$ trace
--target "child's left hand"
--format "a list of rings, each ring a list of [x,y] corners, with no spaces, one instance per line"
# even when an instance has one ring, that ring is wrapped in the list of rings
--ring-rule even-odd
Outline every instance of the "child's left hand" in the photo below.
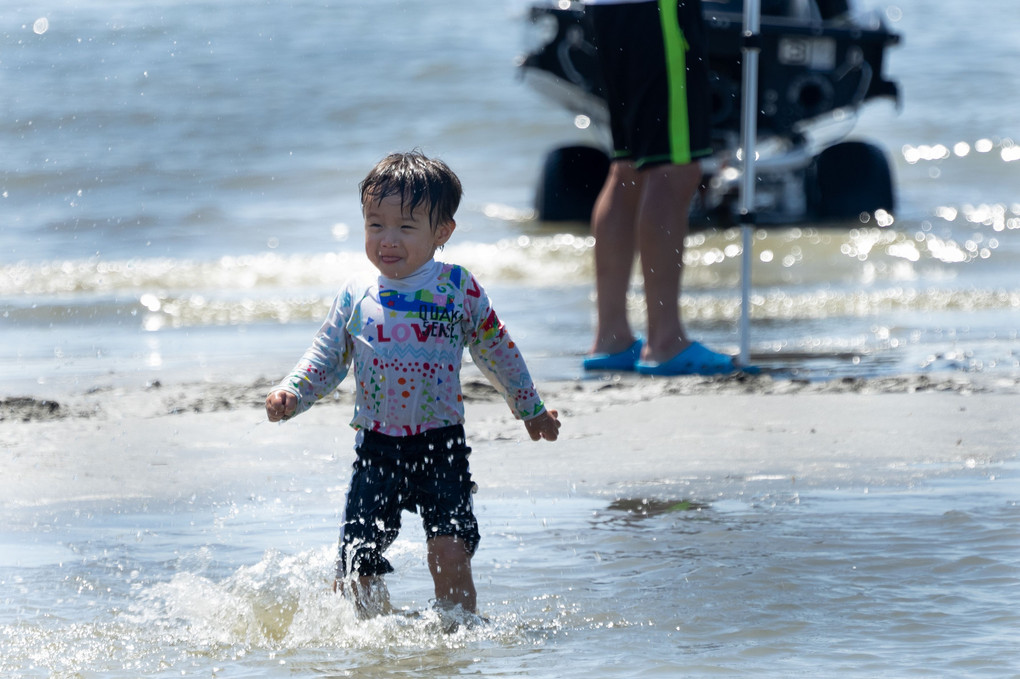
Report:
[[[561,425],[558,419],[558,411],[554,410],[546,410],[537,416],[523,421],[532,440],[537,441],[544,438],[545,440],[554,441],[558,438],[558,433]]]

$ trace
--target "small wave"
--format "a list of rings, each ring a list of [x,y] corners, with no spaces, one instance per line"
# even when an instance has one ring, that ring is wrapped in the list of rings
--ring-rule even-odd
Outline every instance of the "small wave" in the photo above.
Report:
[[[954,268],[976,260],[993,260],[993,266],[1011,269],[1017,256],[996,233],[939,229],[925,221],[915,231],[860,227],[846,230],[808,228],[760,229],[755,234],[752,277],[754,286],[787,286],[822,284],[869,284],[881,281],[951,280]],[[371,266],[359,249],[303,254],[260,253],[207,259],[149,258],[107,260],[100,257],[44,262],[21,262],[0,267],[0,295],[15,296],[171,290],[335,289],[350,276],[372,274]],[[592,282],[594,237],[587,233],[525,233],[493,242],[469,241],[452,244],[437,257],[468,266],[485,285],[525,282],[538,288]],[[738,288],[743,247],[739,229],[699,233],[690,235],[684,254],[684,284],[686,289]],[[966,222],[987,221],[994,228],[1003,212],[972,208],[966,211]],[[949,227],[956,218],[944,208],[940,220]]]
[[[108,297],[85,295],[37,300],[23,306],[9,304],[0,315],[7,321],[27,326],[47,326],[128,325],[151,331],[173,328],[233,326],[263,323],[313,323],[322,319],[328,311],[333,295],[333,288],[325,288],[320,292],[306,290],[289,294],[284,289],[278,294],[265,290],[243,294],[236,291],[136,290],[131,294]],[[875,317],[895,312],[955,312],[1008,311],[1020,308],[1020,290],[994,289],[920,289],[904,285],[866,290],[821,289],[796,291],[777,289],[753,291],[750,298],[752,319],[757,323],[803,320],[825,320]],[[741,299],[734,291],[724,294],[693,291],[683,297],[680,304],[686,320],[710,323],[735,321],[741,314]],[[628,307],[635,320],[641,322],[644,315],[644,297],[638,291],[628,297]],[[527,285],[527,289],[541,290],[542,286]]]
[[[1,317],[28,326],[125,324],[152,331],[168,328],[208,327],[266,323],[317,322],[325,315],[336,289],[350,276],[372,275],[373,269],[361,252],[343,251],[305,255],[266,253],[203,260],[160,258],[116,260],[86,259],[0,266],[0,294],[6,301]],[[756,236],[750,315],[757,322],[877,317],[907,311],[929,313],[1011,312],[1020,307],[1020,288],[1002,286],[1000,277],[990,276],[983,284],[958,282],[952,270],[994,243],[976,238],[963,242],[921,230],[916,236],[887,230],[862,228],[839,232],[800,228],[763,231]],[[532,290],[539,294],[566,288],[593,288],[592,238],[589,234],[536,233],[490,243],[468,242],[450,246],[438,257],[467,265],[489,289]],[[743,252],[738,231],[693,234],[685,254],[683,314],[689,321],[732,321],[741,315],[739,260]],[[636,321],[642,318],[645,307],[637,272],[628,302]]]

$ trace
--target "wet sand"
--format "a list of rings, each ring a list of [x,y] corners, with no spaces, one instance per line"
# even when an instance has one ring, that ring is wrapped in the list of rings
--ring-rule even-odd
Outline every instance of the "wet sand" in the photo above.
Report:
[[[652,379],[631,376],[540,385],[547,404],[559,410],[563,426],[560,441],[532,443],[495,392],[479,377],[466,377],[467,423],[474,475],[481,488],[544,494],[575,493],[608,498],[654,496],[656,487],[688,478],[780,476],[798,484],[832,485],[850,477],[856,483],[900,483],[922,465],[1012,460],[1017,454],[1014,420],[1020,401],[1020,378],[951,374],[821,382],[782,381],[768,376]],[[272,492],[307,474],[332,473],[344,484],[353,454],[352,395],[344,390],[293,421],[274,425],[265,421],[262,403],[271,380],[255,378],[229,385],[202,383],[101,386],[70,395],[0,395],[0,445],[6,458],[0,489],[6,507],[127,498],[174,498]]]

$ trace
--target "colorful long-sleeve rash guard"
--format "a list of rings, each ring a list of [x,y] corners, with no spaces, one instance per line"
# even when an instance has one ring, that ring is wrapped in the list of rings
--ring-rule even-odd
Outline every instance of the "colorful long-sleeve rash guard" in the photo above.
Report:
[[[460,375],[464,347],[468,347],[478,368],[505,398],[518,419],[530,419],[545,410],[519,351],[490,305],[488,297],[472,275],[462,267],[432,260],[406,279],[395,280],[382,277],[366,282],[350,281],[341,288],[320,331],[291,374],[279,385],[299,398],[295,416],[334,391],[352,368],[357,381],[355,413],[350,426],[394,436],[407,436],[465,421]]]

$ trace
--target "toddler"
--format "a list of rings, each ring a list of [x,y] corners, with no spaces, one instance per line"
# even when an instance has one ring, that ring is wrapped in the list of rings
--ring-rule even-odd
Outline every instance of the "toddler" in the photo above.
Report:
[[[434,260],[435,251],[449,241],[456,227],[454,216],[462,195],[461,182],[444,162],[413,152],[392,154],[380,161],[360,184],[367,257],[380,274],[370,280],[347,282],[336,296],[324,324],[295,368],[266,398],[267,416],[273,422],[292,418],[335,390],[350,371],[355,381],[356,402],[351,426],[356,429],[356,455],[342,522],[335,588],[353,591],[355,602],[362,608],[383,590],[380,577],[394,570],[382,554],[398,535],[403,510],[419,513],[425,530],[429,568],[434,581],[436,605],[476,612],[476,594],[470,563],[480,538],[472,500],[475,487],[469,470],[460,377],[463,349],[467,346],[478,368],[502,394],[533,440],[556,440],[560,426],[557,412],[545,408],[521,355],[474,276],[463,267]]]

